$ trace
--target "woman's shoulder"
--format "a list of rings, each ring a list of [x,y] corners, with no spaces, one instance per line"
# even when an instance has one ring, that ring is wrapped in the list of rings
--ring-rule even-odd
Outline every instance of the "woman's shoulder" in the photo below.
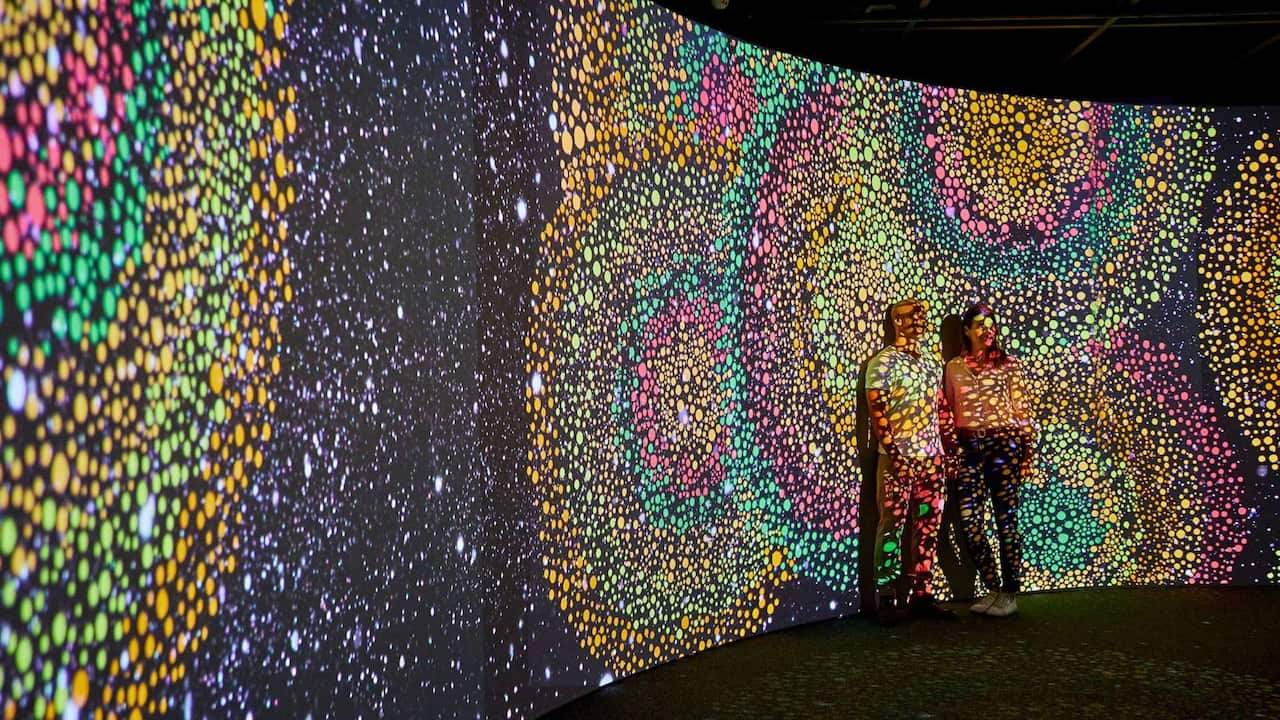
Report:
[[[965,360],[963,355],[959,355],[945,362],[943,369],[943,377],[949,383],[963,377],[968,374]]]

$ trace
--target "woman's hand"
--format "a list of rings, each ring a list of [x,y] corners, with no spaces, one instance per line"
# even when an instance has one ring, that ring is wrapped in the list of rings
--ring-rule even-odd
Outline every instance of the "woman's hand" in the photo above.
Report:
[[[1023,430],[1022,435],[1022,456],[1021,460],[1022,470],[1022,475],[1025,477],[1032,473],[1037,457],[1038,436],[1033,428],[1028,427]]]

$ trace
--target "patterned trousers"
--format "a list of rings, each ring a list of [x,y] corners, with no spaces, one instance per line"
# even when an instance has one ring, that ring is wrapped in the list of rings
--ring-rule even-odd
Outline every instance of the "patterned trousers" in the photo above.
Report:
[[[960,432],[961,459],[957,483],[960,528],[970,555],[979,571],[983,583],[989,591],[1019,592],[1022,558],[1021,538],[1017,520],[1018,488],[1027,447],[1024,437],[1017,430],[1005,430],[979,437]],[[1001,563],[998,571],[987,535],[986,505],[989,497],[994,512]]]
[[[901,458],[896,472],[888,456],[880,453],[877,469],[877,501],[879,513],[875,559],[877,588],[890,587],[901,579],[905,581],[907,591],[913,596],[931,595],[932,567],[935,559],[937,534],[941,519],[944,473],[944,457]]]

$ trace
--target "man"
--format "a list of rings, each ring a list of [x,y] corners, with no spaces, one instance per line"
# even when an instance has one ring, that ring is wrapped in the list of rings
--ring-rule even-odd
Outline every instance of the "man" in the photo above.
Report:
[[[954,433],[941,388],[942,362],[930,351],[921,349],[918,344],[927,327],[926,305],[917,299],[897,301],[889,310],[891,343],[869,361],[866,382],[870,424],[879,446],[876,482],[879,517],[875,553],[878,618],[882,624],[893,624],[904,616],[955,619],[955,614],[938,606],[932,595],[930,581],[941,514],[947,449],[955,447]]]

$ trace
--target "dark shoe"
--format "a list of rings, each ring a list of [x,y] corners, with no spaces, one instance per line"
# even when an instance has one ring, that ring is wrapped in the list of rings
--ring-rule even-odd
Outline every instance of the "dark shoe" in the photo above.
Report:
[[[880,593],[877,598],[877,608],[876,617],[878,624],[884,627],[891,627],[896,625],[902,620],[902,614],[897,607],[896,602],[896,597],[891,594]]]
[[[955,621],[959,619],[956,613],[937,604],[936,600],[931,595],[913,597],[908,607],[909,616],[916,619],[926,619],[950,621]]]

